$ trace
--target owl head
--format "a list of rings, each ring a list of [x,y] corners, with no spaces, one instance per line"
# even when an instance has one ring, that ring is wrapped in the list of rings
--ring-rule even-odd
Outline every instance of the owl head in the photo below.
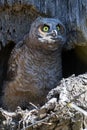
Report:
[[[65,43],[66,39],[66,31],[64,26],[58,19],[52,18],[44,18],[40,17],[38,18],[32,23],[31,28],[29,34],[29,42],[28,44],[34,47],[41,48],[45,49],[52,50],[58,49],[58,47],[63,45]]]

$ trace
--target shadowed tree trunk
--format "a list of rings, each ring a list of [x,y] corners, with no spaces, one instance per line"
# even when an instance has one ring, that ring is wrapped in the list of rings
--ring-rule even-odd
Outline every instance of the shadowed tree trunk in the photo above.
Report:
[[[10,53],[15,44],[16,44],[20,41],[22,41],[24,36],[29,32],[30,27],[33,20],[39,16],[50,17],[54,17],[58,18],[65,24],[67,32],[67,42],[65,48],[69,49],[73,49],[71,50],[66,52],[65,50],[63,53],[63,73],[65,77],[68,75],[75,73],[76,74],[80,74],[87,71],[87,58],[86,60],[87,54],[87,4],[87,0],[0,0],[0,78],[1,76],[0,81],[1,86],[6,76],[7,63],[9,58]],[[28,110],[24,111],[19,108],[14,112],[10,113],[2,109],[0,110],[1,112],[0,117],[1,115],[0,124],[0,130],[4,129],[5,130],[9,129],[14,130],[12,129],[25,130],[33,130],[31,129],[38,130],[36,129],[45,130],[82,130],[87,128],[86,117],[87,117],[86,113],[87,107],[87,98],[86,94],[87,78],[87,74],[83,74],[85,75],[76,76],[78,77],[73,76],[61,81],[57,87],[49,93],[48,98],[49,102],[39,109],[40,108],[35,108],[35,109],[29,112]],[[80,109],[77,107],[79,105]],[[74,105],[71,103],[75,103]]]

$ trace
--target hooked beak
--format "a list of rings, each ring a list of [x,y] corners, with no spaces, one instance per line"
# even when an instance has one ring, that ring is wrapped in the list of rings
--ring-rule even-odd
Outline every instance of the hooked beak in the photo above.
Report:
[[[50,33],[46,35],[50,36],[48,35],[55,37],[58,35],[56,30],[54,30]]]

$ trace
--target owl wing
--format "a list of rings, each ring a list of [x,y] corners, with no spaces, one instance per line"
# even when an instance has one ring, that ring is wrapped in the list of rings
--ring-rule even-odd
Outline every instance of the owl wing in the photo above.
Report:
[[[14,56],[15,50],[13,50],[11,54],[11,56],[8,63],[7,77],[6,79],[9,80],[13,80],[17,73],[17,67],[16,58],[15,60],[16,56]]]
[[[9,80],[14,80],[14,79],[17,75],[18,66],[20,59],[21,56],[23,51],[22,48],[24,45],[22,41],[18,43],[12,51],[10,55],[10,57],[8,63],[7,77],[6,79]]]

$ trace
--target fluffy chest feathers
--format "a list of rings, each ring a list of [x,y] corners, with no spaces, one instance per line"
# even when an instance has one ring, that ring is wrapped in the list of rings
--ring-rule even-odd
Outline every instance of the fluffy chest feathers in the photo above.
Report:
[[[23,51],[21,52],[22,57],[20,57],[18,65],[18,69],[17,74],[18,72],[17,80],[20,79],[22,83],[23,86],[24,84],[27,88],[27,90],[30,83],[33,86],[35,86],[39,88],[40,89],[48,89],[48,90],[55,87],[60,79],[62,75],[61,72],[61,56],[59,52],[58,51],[55,53],[50,55],[50,54],[43,55],[45,54],[38,52],[31,53],[31,49],[30,51],[25,45],[25,50],[23,54]],[[22,65],[19,64],[23,63],[22,64]]]

